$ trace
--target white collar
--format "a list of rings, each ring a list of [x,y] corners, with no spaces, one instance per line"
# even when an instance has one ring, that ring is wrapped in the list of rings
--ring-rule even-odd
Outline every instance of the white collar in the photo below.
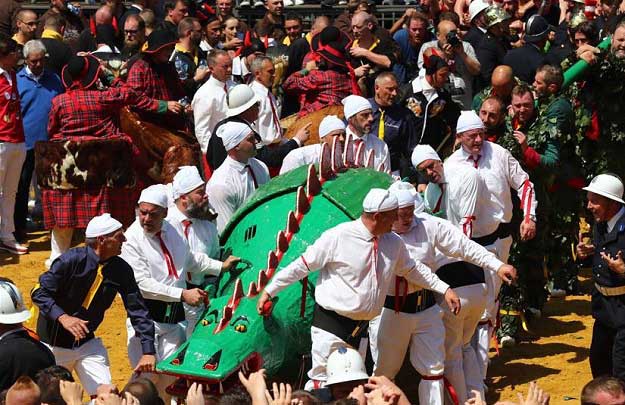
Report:
[[[253,80],[251,84],[250,83],[250,87],[258,89],[265,95],[269,92],[268,88],[263,84],[257,81],[258,80]]]
[[[0,74],[5,76],[5,77],[11,86],[12,84],[12,77],[10,73],[2,68],[1,66],[0,68]]]
[[[186,214],[181,211],[175,203],[169,207],[168,217],[169,217],[178,221],[181,222],[189,218]]]
[[[24,68],[26,75],[32,78],[36,81],[38,82],[41,78],[43,75],[43,70],[42,73],[39,75],[34,75],[27,65]]]
[[[362,216],[356,221],[357,225],[357,231],[361,234],[364,239],[368,241],[372,240],[375,236],[369,231],[365,225],[362,220]]]
[[[625,206],[621,206],[620,210],[609,220],[607,222],[607,232],[611,232],[618,221],[625,213]]]
[[[227,84],[217,79],[212,75],[211,75],[209,79],[209,82],[215,86],[220,88],[223,89],[223,87]]]
[[[363,140],[363,142],[366,142],[367,138],[367,134],[364,134],[360,136],[355,133],[352,129],[350,124],[348,124],[346,128],[346,135],[349,136],[353,136],[354,138]]]
[[[249,159],[247,163],[240,162],[234,159],[230,156],[227,156],[226,159],[227,160],[229,165],[240,173],[246,172],[246,167],[249,165],[251,169],[251,162],[252,158]]]

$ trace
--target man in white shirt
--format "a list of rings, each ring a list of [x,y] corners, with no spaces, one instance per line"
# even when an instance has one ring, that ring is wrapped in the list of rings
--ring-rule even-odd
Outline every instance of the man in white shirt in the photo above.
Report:
[[[391,169],[389,152],[387,144],[371,133],[373,118],[372,106],[366,98],[355,95],[350,95],[343,99],[342,103],[344,107],[344,114],[348,124],[346,131],[346,135],[349,142],[350,137],[354,145],[354,157],[360,144],[364,142],[364,157],[372,149],[374,152],[374,166],[376,169],[383,168],[383,171],[390,173]]]
[[[254,76],[254,80],[250,85],[259,100],[259,113],[258,118],[255,123],[255,128],[260,136],[262,145],[270,145],[274,143],[280,143],[282,140],[282,129],[280,123],[280,118],[281,108],[271,90],[275,76],[275,67],[270,57],[263,56],[255,58],[251,65],[251,72]]]
[[[410,183],[396,182],[389,189],[398,200],[398,219],[393,225],[393,229],[404,241],[412,259],[423,263],[432,269],[438,269],[441,262],[460,259],[465,260],[475,266],[469,271],[462,267],[455,269],[456,282],[463,278],[468,284],[457,283],[458,289],[454,288],[460,298],[462,307],[450,336],[447,336],[449,323],[443,322],[443,310],[437,305],[433,294],[414,285],[399,277],[390,286],[381,316],[371,321],[370,326],[371,351],[376,365],[373,373],[393,379],[401,368],[406,351],[410,347],[410,362],[422,376],[419,388],[419,402],[425,404],[443,404],[443,370],[458,394],[459,401],[467,396],[463,375],[473,371],[477,366],[474,352],[463,361],[463,342],[455,336],[462,335],[462,325],[469,324],[466,342],[468,348],[473,331],[483,312],[486,297],[483,268],[510,282],[516,275],[514,268],[501,262],[496,256],[472,241],[448,221],[422,213],[425,205]],[[467,287],[472,287],[471,278],[481,271],[481,280],[477,280],[478,294],[470,296],[466,293]],[[472,311],[472,300],[481,301],[481,311]],[[449,351],[454,351],[454,360],[448,364]],[[448,347],[448,341],[456,344]]]
[[[187,242],[165,218],[167,214],[167,193],[165,185],[153,185],[143,190],[138,201],[138,217],[125,232],[126,241],[122,246],[122,258],[132,267],[136,281],[143,296],[151,316],[154,321],[155,333],[156,359],[160,361],[172,354],[185,340],[185,315],[182,303],[196,306],[208,300],[206,292],[198,288],[185,289],[186,272],[199,272],[217,275],[225,269],[222,262],[210,258],[204,253],[192,253]],[[141,356],[141,345],[129,320],[127,320],[128,354],[131,365],[135,366]],[[161,374],[146,375],[155,383],[161,395],[165,395],[165,387],[175,379]]]
[[[226,51],[218,50],[212,50],[208,55],[207,60],[208,66],[211,72],[210,78],[197,90],[191,104],[193,109],[196,137],[204,154],[206,153],[210,139],[218,122],[226,118],[226,113],[228,108],[227,99],[227,91],[233,84],[230,79],[232,72],[232,59]]]
[[[216,134],[223,140],[223,145],[228,155],[224,161],[213,174],[206,186],[206,192],[209,197],[212,206],[217,213],[217,229],[222,232],[233,214],[255,191],[258,187],[268,182],[270,178],[267,166],[262,162],[254,158],[257,152],[256,145],[258,136],[248,123],[231,121],[219,126]]]
[[[348,344],[358,347],[361,334],[367,329],[368,321],[380,314],[388,290],[394,275],[402,276],[415,285],[432,290],[442,295],[452,311],[456,313],[460,311],[459,299],[454,292],[422,263],[413,261],[405,245],[398,236],[390,231],[397,216],[397,199],[387,190],[375,188],[368,193],[363,202],[363,213],[359,219],[339,225],[326,231],[311,245],[307,248],[303,255],[278,272],[262,293],[257,304],[259,313],[264,314],[265,303],[289,285],[305,277],[312,271],[321,270],[315,289],[315,313],[311,329],[312,349],[312,368],[307,375],[312,380],[307,383],[307,389],[320,388],[327,381],[326,364],[329,355],[336,346]]]
[[[279,174],[283,174],[289,171],[297,168],[301,166],[319,163],[322,142],[332,145],[333,139],[338,136],[341,142],[344,142],[345,136],[345,123],[337,116],[331,115],[324,117],[319,126],[319,135],[320,143],[318,144],[304,146],[291,151],[285,158],[282,164]]]
[[[213,259],[219,261],[221,254],[217,229],[214,223],[215,215],[210,208],[208,198],[205,191],[205,184],[196,166],[182,166],[173,178],[172,187],[174,204],[169,207],[166,219],[188,243],[191,251],[195,253],[204,253]],[[205,307],[202,302],[198,307],[183,303],[188,324],[186,331],[187,338],[191,335],[199,318]],[[188,288],[203,288],[205,284],[205,273],[187,273],[186,283]],[[233,256],[228,256],[221,266],[228,270],[240,260]]]
[[[531,240],[536,234],[535,212],[537,205],[533,185],[530,181],[529,176],[507,149],[485,140],[485,126],[474,111],[463,111],[457,123],[457,139],[462,146],[449,157],[445,164],[457,166],[466,171],[472,168],[479,174],[485,186],[484,191],[480,193],[482,198],[477,206],[478,216],[484,219],[478,229],[477,222],[473,227],[472,238],[497,255],[500,260],[507,262],[512,241],[510,224],[513,208],[510,189],[517,191],[524,217],[520,226],[520,240]],[[478,356],[482,361],[482,378],[486,377],[491,332],[496,320],[498,306],[496,301],[501,285],[500,279],[487,276],[488,292],[487,308],[476,331],[475,343]]]

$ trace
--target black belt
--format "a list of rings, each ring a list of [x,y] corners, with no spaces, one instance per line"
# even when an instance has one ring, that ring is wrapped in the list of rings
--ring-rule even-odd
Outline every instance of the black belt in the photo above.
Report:
[[[481,267],[465,262],[460,261],[447,264],[441,267],[436,271],[436,275],[443,281],[447,283],[452,288],[462,287],[462,286],[485,283],[484,271]]]
[[[157,300],[145,299],[146,305],[152,318],[155,322],[173,324],[180,322],[185,320],[185,311],[182,302],[168,302]]]
[[[497,229],[492,233],[488,235],[480,237],[472,238],[473,241],[483,246],[487,246],[493,244],[496,240],[500,239],[504,239],[507,237],[512,235],[513,227],[512,223],[500,223]]]
[[[408,313],[417,313],[425,310],[431,307],[436,303],[434,295],[430,290],[421,290],[408,294],[404,297],[398,297],[387,295],[385,300],[384,307],[395,311],[395,305],[396,299],[403,303],[398,310],[399,312]]]
[[[354,320],[339,314],[335,312],[324,308],[317,304],[315,304],[312,325],[333,334],[348,344],[353,347],[358,348],[361,336],[367,331],[369,322],[365,320]]]

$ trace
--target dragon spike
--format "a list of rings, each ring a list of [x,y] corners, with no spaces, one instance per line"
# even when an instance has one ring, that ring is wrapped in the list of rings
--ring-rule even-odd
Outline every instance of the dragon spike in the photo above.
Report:
[[[228,322],[231,320],[233,312],[233,308],[231,306],[227,305],[223,308],[223,314],[222,321]]]
[[[384,172],[386,171],[386,168],[384,162],[382,162],[378,165],[377,170],[377,171]]]
[[[247,296],[250,297],[256,296],[258,294],[258,290],[255,282],[251,282],[249,286]]]
[[[288,214],[287,219],[287,223],[286,230],[287,234],[292,234],[296,233],[299,229],[299,225],[296,217],[294,211],[290,210]]]
[[[319,167],[321,179],[327,179],[331,178],[333,174],[332,169],[332,161],[331,163],[332,155],[329,144],[323,143],[322,142],[321,146]]]
[[[372,169],[374,168],[374,150],[372,149],[370,150],[369,150],[366,156],[365,163],[364,167]]]
[[[298,216],[306,214],[309,210],[310,208],[310,204],[306,195],[304,191],[304,187],[300,186],[297,190],[296,199],[296,212]]]
[[[259,273],[258,280],[258,287],[257,287],[259,291],[263,289],[267,284],[268,283],[268,279],[267,274],[265,270],[261,270]]]
[[[243,289],[242,282],[240,278],[238,278],[236,282],[234,290],[232,295],[227,305],[231,307],[234,307],[239,299],[244,296],[243,295]]]
[[[347,168],[355,166],[354,165],[354,148],[353,137],[351,136],[347,136],[347,138],[344,150],[343,159],[343,166]]]
[[[315,167],[313,164],[309,165],[307,178],[306,189],[308,196],[314,196],[320,193],[321,188],[321,184],[317,175]]]
[[[343,156],[342,143],[337,135],[332,139],[332,172],[337,173],[344,171],[343,160],[342,162]]]
[[[277,240],[276,242],[278,251],[283,253],[287,251],[289,246],[288,241],[287,239],[284,231],[280,230],[277,235]]]
[[[357,149],[355,156],[355,161],[354,163],[355,167],[364,167],[364,164],[365,152],[366,154],[364,142],[360,142]]]
[[[275,252],[274,251],[270,251],[268,254],[268,258],[267,269],[274,269],[278,267],[279,261],[277,256]]]

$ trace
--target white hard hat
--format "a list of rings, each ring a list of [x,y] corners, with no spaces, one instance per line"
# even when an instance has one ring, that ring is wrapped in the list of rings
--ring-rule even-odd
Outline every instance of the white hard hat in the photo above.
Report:
[[[21,323],[27,320],[31,317],[30,311],[25,306],[20,291],[14,284],[8,281],[0,280],[0,324],[16,324]]]
[[[327,378],[326,384],[327,386],[339,383],[361,380],[367,380],[369,377],[366,372],[364,361],[359,352],[354,349],[349,347],[341,346],[329,355],[326,366]]]
[[[488,3],[482,0],[472,0],[469,6],[469,11],[470,21],[472,21],[478,14],[490,6],[489,5]]]
[[[622,181],[618,176],[611,174],[600,174],[593,178],[588,186],[582,189],[605,197],[612,200],[625,204],[623,200],[624,187]]]
[[[231,117],[236,116],[246,111],[256,103],[259,102],[258,98],[250,86],[244,84],[240,84],[233,87],[228,93],[228,104],[227,117]]]

